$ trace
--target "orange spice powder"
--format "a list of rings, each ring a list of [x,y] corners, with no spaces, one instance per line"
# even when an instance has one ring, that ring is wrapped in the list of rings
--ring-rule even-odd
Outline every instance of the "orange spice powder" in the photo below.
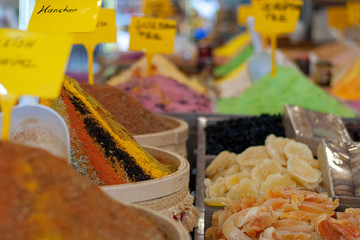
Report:
[[[100,180],[103,181],[105,185],[112,185],[125,183],[125,181],[118,176],[107,162],[106,158],[100,153],[95,144],[91,138],[87,133],[84,125],[78,117],[78,114],[75,109],[70,100],[61,92],[61,96],[67,109],[67,111],[70,121],[70,127],[75,130],[79,139],[83,144],[83,148],[85,153],[94,169],[97,173]]]

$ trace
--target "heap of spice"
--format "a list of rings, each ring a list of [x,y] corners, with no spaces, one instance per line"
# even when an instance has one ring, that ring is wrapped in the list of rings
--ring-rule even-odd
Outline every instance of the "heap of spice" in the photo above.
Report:
[[[92,85],[85,83],[80,83],[81,87],[89,94],[102,104],[102,106],[112,114],[118,122],[120,122],[131,134],[136,135],[154,133],[164,131],[171,129],[171,126],[166,123],[163,119],[142,106],[142,104],[134,98],[117,88],[112,86],[100,84],[96,84]]]
[[[145,107],[151,111],[156,112],[185,113],[211,113],[211,108],[210,99],[204,94],[199,93],[185,85],[165,76],[157,75],[158,76],[143,77],[135,77],[128,81],[117,86],[118,87],[133,97],[139,100],[143,105]]]
[[[67,123],[70,131],[71,139],[71,158],[72,164],[76,170],[82,174],[87,176],[96,183],[102,185],[109,185],[148,180],[165,176],[175,171],[177,167],[160,162],[149,154],[137,143],[129,132],[107,111],[93,98],[82,90],[79,84],[74,80],[65,76],[64,85],[61,94],[61,98],[55,101],[47,102],[42,102],[58,111],[63,116]]]
[[[154,223],[150,217],[144,217],[138,212],[106,196],[97,186],[78,174],[62,159],[54,156],[44,150],[29,147],[7,142],[0,142],[0,160],[7,163],[0,165],[1,177],[0,186],[2,193],[0,200],[0,239],[30,240],[35,239],[65,239],[69,240],[82,239],[101,239],[105,240],[120,239],[166,239],[165,235]]]
[[[254,52],[253,47],[250,45],[247,46],[243,48],[236,56],[229,60],[226,64],[219,66],[217,66],[214,70],[214,74],[216,77],[228,75],[238,67],[245,63],[253,54]]]
[[[219,99],[217,102],[218,109],[220,113],[257,115],[262,114],[277,114],[282,113],[285,104],[296,105],[312,110],[321,112],[330,113],[343,117],[355,117],[356,115],[354,111],[343,105],[336,99],[311,82],[305,75],[290,67],[279,66],[277,69],[275,78],[268,75],[265,76],[255,83],[239,96],[225,99]]]

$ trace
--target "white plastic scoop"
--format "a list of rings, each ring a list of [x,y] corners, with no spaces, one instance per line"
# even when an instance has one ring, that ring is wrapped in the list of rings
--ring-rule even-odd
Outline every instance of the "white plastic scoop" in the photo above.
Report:
[[[13,108],[10,130],[10,141],[22,144],[47,150],[54,155],[67,160],[70,164],[70,137],[67,125],[62,117],[54,110],[45,106],[38,104],[38,99],[31,97],[21,97],[19,103],[19,105]],[[3,113],[0,113],[0,135],[2,130]]]
[[[254,82],[258,80],[265,75],[270,73],[271,72],[272,62],[271,55],[268,53],[263,51],[262,46],[261,40],[261,36],[256,32],[255,31],[255,18],[251,16],[247,18],[247,28],[250,33],[254,49],[254,53],[250,58],[248,62],[248,70],[252,81],[254,81]]]

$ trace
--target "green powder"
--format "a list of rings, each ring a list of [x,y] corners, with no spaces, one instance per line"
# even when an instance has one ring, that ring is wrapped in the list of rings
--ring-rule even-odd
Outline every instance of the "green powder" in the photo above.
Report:
[[[230,73],[238,67],[248,60],[249,57],[253,55],[254,51],[252,46],[246,46],[244,49],[228,62],[226,64],[219,66],[214,69],[214,75],[217,77],[226,75]]]
[[[342,117],[354,117],[356,116],[355,112],[346,107],[313,83],[301,73],[290,67],[278,66],[275,79],[267,75],[265,76],[255,83],[242,94],[240,96],[224,99],[217,100],[217,105],[220,113],[258,115],[263,113],[274,114],[282,113],[284,104],[298,105],[305,108],[321,112],[332,113]]]

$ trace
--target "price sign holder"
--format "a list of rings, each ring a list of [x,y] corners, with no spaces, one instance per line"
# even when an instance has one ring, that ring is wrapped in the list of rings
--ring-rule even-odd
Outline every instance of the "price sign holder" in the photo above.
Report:
[[[240,5],[239,7],[238,5],[237,16],[237,21],[238,25],[245,26],[247,25],[247,18],[250,16],[254,16],[254,12],[252,6],[250,5]]]
[[[130,37],[130,41],[129,50],[134,51],[144,51],[146,55],[147,59],[147,75],[150,75],[151,69],[151,61],[154,55],[158,53],[169,54],[173,53],[175,36],[176,34],[176,22],[172,20],[167,20],[159,18],[140,17],[134,16],[132,19],[129,29]]]
[[[165,18],[169,17],[169,16],[171,12],[171,5],[169,1],[170,0],[144,0],[143,5],[143,11],[144,15],[150,17]]]
[[[9,137],[11,114],[11,109],[16,103],[19,97],[23,95],[28,95],[46,98],[57,98],[60,93],[63,75],[70,52],[72,42],[72,38],[69,34],[63,33],[48,33],[26,32],[9,29],[0,29],[0,100],[1,108],[4,113],[4,119],[1,139],[7,141]]]
[[[93,55],[97,44],[101,43],[105,43],[116,42],[116,30],[115,13],[115,9],[101,9],[99,13],[98,20],[95,31],[91,32],[84,32],[74,33],[74,44],[80,44],[84,45],[88,55],[88,80],[89,84],[94,84],[93,65]]]
[[[28,30],[33,31],[70,32],[91,32],[95,29],[99,12],[101,7],[102,0],[37,0],[31,17],[29,23]]]
[[[293,32],[295,30],[296,24],[300,16],[301,11],[303,2],[299,0],[255,0],[253,1],[255,20],[255,30],[261,34],[265,35],[269,37],[271,41],[272,55],[272,66],[271,75],[273,78],[276,74],[275,57],[275,51],[277,46],[276,42],[279,35]]]

